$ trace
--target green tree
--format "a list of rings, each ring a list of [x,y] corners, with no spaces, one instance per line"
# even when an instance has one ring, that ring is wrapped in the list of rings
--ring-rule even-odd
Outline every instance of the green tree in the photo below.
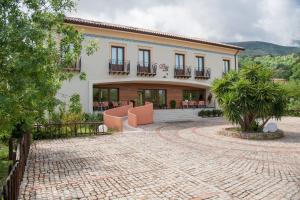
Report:
[[[267,55],[269,56],[248,57],[242,57],[239,62],[239,67],[245,66],[254,62],[264,65],[266,67],[268,67],[274,71],[273,76],[275,78],[282,78],[288,80],[300,80],[300,55],[298,54],[291,54],[289,55],[279,56],[275,56]]]
[[[300,108],[300,79],[298,80],[291,80],[283,85],[286,91],[288,99],[289,99],[287,111],[287,115],[288,113],[289,115],[294,112],[298,112],[299,114]]]
[[[0,5],[0,75],[0,130],[10,131],[22,124],[31,124],[35,121],[43,118],[44,114],[46,110],[53,110],[57,103],[55,96],[63,81],[73,76],[62,69],[72,66],[76,61],[82,50],[82,44],[83,37],[75,28],[64,23],[64,13],[71,11],[74,7],[74,2],[71,0],[28,0],[24,1],[8,0],[3,0]]]
[[[246,132],[253,131],[260,131],[271,118],[279,119],[284,114],[284,110],[286,106],[286,98],[285,91],[279,84],[272,82],[272,72],[270,69],[254,63],[250,64],[248,62],[248,66],[243,66],[239,72],[230,72],[221,79],[216,79],[213,83],[212,90],[216,97],[220,106],[224,112],[224,116],[230,121],[235,124],[239,124],[242,130]]]

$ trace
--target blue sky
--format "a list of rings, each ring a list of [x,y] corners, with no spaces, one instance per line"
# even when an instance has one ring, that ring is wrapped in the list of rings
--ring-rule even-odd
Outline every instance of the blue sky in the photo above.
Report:
[[[233,41],[264,41],[276,43],[284,45],[294,45],[294,40],[300,40],[300,0],[82,0],[78,2],[77,11],[70,15],[74,16],[89,19],[114,23],[156,30],[191,36],[209,40],[224,42]]]

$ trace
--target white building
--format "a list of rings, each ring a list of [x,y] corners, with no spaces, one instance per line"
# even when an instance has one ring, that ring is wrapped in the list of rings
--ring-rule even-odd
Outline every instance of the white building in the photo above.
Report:
[[[107,106],[108,102],[112,102],[115,106],[118,104],[125,104],[130,101],[134,101],[136,105],[142,105],[145,101],[149,101],[153,102],[155,108],[170,108],[172,99],[176,101],[176,107],[180,107],[188,101],[190,105],[198,106],[213,104],[208,99],[210,86],[213,80],[220,77],[229,70],[237,70],[239,53],[244,50],[243,48],[226,44],[212,42],[171,34],[154,31],[81,19],[75,18],[67,18],[66,23],[74,25],[78,30],[84,34],[85,42],[90,39],[94,39],[98,41],[99,45],[99,50],[89,57],[83,52],[80,60],[80,64],[75,68],[74,73],[78,73],[71,81],[66,81],[63,85],[57,96],[64,101],[68,101],[69,96],[75,93],[80,94],[84,112],[91,112]],[[85,72],[87,76],[87,80],[80,80],[79,75],[78,71]]]

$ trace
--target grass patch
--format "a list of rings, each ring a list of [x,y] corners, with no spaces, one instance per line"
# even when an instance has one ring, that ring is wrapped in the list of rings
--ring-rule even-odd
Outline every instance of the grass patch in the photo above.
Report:
[[[0,143],[0,185],[2,186],[5,180],[8,174],[8,168],[11,162],[11,161],[8,160],[8,146],[2,143]],[[1,187],[0,192],[2,189],[2,187]]]

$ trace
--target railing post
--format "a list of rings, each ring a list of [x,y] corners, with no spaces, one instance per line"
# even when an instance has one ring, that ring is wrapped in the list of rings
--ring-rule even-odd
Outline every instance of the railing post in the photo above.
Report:
[[[76,137],[77,135],[77,123],[75,121],[74,126],[74,131]]]

